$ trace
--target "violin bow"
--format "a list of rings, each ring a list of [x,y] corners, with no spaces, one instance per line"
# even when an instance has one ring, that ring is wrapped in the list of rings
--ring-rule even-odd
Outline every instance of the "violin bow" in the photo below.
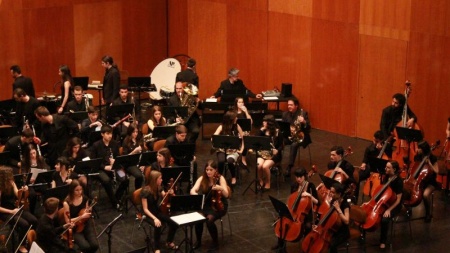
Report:
[[[14,252],[17,253],[19,249],[22,245],[22,244],[26,238],[28,234],[29,231],[31,230],[32,226],[31,224],[30,226],[22,239],[18,245],[18,246]]]
[[[7,245],[11,237],[11,236],[15,229],[18,223],[18,222],[20,219],[23,212],[23,204],[16,213],[16,214],[14,214],[11,218],[11,220],[17,213],[21,213],[18,216],[18,217],[14,225],[9,234],[8,238],[5,243],[5,247]]]
[[[170,187],[165,195],[161,201],[158,207],[162,206],[161,205],[164,201],[168,195],[168,191],[170,191],[174,186],[175,184],[176,186],[177,181],[180,179],[183,172],[180,172],[180,173],[176,179],[173,183],[171,187]]]

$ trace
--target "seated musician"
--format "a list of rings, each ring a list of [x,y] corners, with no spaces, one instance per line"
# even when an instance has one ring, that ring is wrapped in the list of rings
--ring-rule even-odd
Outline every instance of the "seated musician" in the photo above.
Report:
[[[21,215],[16,215],[10,223],[13,224],[19,219],[16,227],[20,240],[25,237],[30,225],[36,229],[38,221],[36,217],[28,211],[26,205],[27,199],[20,199],[24,202],[18,203],[18,198],[19,190],[16,185],[13,178],[12,169],[8,167],[0,167],[0,218],[3,222],[7,221],[10,217],[18,212],[20,207],[23,206]],[[19,248],[19,252],[27,252],[27,251],[24,245]],[[28,190],[27,185],[21,189],[23,193]]]
[[[68,247],[68,243],[63,241],[60,235],[62,233],[67,229],[75,225],[70,223],[62,226],[55,225],[55,220],[58,214],[59,200],[53,197],[49,197],[44,203],[44,213],[39,220],[36,233],[36,242],[41,249],[45,252],[60,253],[73,252],[77,252],[77,251]]]
[[[94,143],[90,149],[91,158],[103,158],[100,168],[98,177],[107,194],[109,198],[113,208],[121,209],[122,205],[121,201],[124,194],[128,186],[129,182],[128,178],[124,177],[118,174],[115,170],[113,172],[114,158],[119,155],[119,146],[117,142],[112,139],[112,127],[108,125],[103,125],[101,128],[102,139]],[[117,179],[118,187],[114,195],[113,188],[113,179]]]
[[[89,143],[90,134],[96,131],[100,131],[100,129],[103,124],[98,118],[98,110],[93,106],[89,106],[88,109],[88,118],[83,120],[81,124],[81,138],[84,144],[85,143]],[[92,143],[89,144],[92,145]]]
[[[66,158],[68,160],[69,164],[68,168],[74,169],[77,163],[78,162],[88,158],[88,154],[86,150],[85,149],[81,147],[82,142],[80,138],[76,137],[72,137],[68,142],[64,151],[63,152],[62,156]],[[84,188],[87,184],[87,180],[86,176],[78,174],[78,180]]]
[[[174,165],[174,160],[171,155],[170,150],[167,148],[162,148],[158,151],[157,152],[157,160],[151,164],[151,170],[154,170],[161,171],[161,168],[164,168],[169,167]]]
[[[308,181],[308,174],[306,170],[302,167],[294,170],[295,182],[291,186],[291,194],[298,193],[302,188],[305,183],[307,183],[307,186],[301,194],[302,197],[306,197],[311,199],[312,203],[316,206],[320,205],[319,204],[318,196],[315,185],[311,182]],[[302,230],[301,234],[304,235],[308,234],[312,228],[313,214],[311,209],[305,218],[302,225]],[[278,243],[271,250],[281,250],[285,249],[285,241],[281,238],[278,237]]]
[[[14,99],[17,103],[16,104],[16,110],[13,123],[18,129],[22,129],[29,128],[36,123],[36,116],[34,115],[34,111],[39,105],[39,101],[34,97],[28,95],[22,88],[18,88],[14,90],[13,95]]]
[[[282,157],[283,141],[283,137],[276,124],[275,119],[273,115],[266,115],[263,119],[263,125],[260,131],[259,136],[266,136],[270,137],[272,149],[260,151],[260,155],[257,159],[257,164],[258,176],[261,188],[265,191],[270,190],[270,186],[271,180],[270,181],[271,174],[270,169],[277,163],[281,162]]]
[[[145,215],[143,219],[155,228],[154,235],[154,247],[155,253],[159,253],[161,248],[160,243],[160,239],[162,232],[162,228],[163,222],[168,225],[169,229],[166,242],[166,247],[175,250],[179,247],[173,242],[178,225],[171,220],[169,216],[161,212],[159,208],[159,201],[167,194],[164,190],[161,185],[162,183],[162,176],[160,171],[153,170],[147,175],[149,175],[146,179],[146,185],[142,189],[141,195],[142,207]],[[173,190],[166,192],[172,195]]]
[[[127,130],[127,135],[124,140],[122,145],[123,151],[122,150],[123,155],[127,155],[138,154],[146,150],[143,147],[143,142],[139,133],[139,129],[134,124],[130,124]],[[135,190],[141,188],[144,180],[143,171],[144,167],[140,168],[136,165],[129,166],[124,168],[127,174],[131,175],[135,178],[134,182],[135,186]]]
[[[237,119],[250,119],[252,125],[253,123],[252,118],[244,104],[244,99],[241,97],[236,97],[233,108],[232,109],[236,114],[237,115]],[[246,158],[247,150],[248,149],[244,148],[241,158],[241,162],[242,164],[246,169],[247,165]],[[244,132],[244,134],[248,134],[246,133]]]
[[[216,91],[212,97],[215,98],[221,97],[224,90],[227,90],[242,91],[252,98],[262,98],[262,94],[255,94],[244,85],[243,81],[239,78],[239,74],[240,70],[236,68],[231,68],[228,73],[228,78],[225,80],[221,82],[220,86],[217,91]]]
[[[67,112],[73,113],[74,112],[86,112],[87,110],[86,106],[89,102],[86,101],[86,98],[83,98],[83,90],[81,86],[75,86],[73,91],[73,95],[75,99],[70,101],[67,105]]]
[[[403,183],[403,179],[398,176],[400,169],[398,162],[394,160],[390,160],[386,165],[385,171],[386,175],[382,183],[385,184],[390,180],[394,180],[388,185],[396,195],[396,199],[395,203],[390,206],[384,213],[381,221],[380,236],[380,248],[383,249],[386,247],[386,242],[388,234],[389,226],[391,219],[398,215],[402,208]]]
[[[212,238],[212,245],[211,250],[217,249],[219,245],[218,242],[218,232],[215,221],[225,215],[227,211],[228,205],[227,199],[230,195],[229,188],[225,179],[222,175],[219,174],[216,162],[212,160],[208,160],[207,164],[205,165],[205,169],[202,175],[198,178],[190,192],[191,195],[206,194],[202,213],[207,218],[206,222],[207,228]],[[197,249],[201,247],[202,242],[203,224],[198,222],[195,226],[196,238],[197,240],[193,248]],[[219,201],[222,205],[218,204]]]
[[[369,157],[376,157],[379,155],[381,148],[382,150],[384,136],[382,131],[379,130],[374,133],[372,142],[370,145],[366,147],[362,163],[360,167],[359,178],[360,181],[362,181],[368,178],[369,178],[371,171],[372,173],[369,162]],[[391,150],[390,153],[392,152]]]
[[[176,82],[175,87],[175,92],[168,100],[168,106],[187,106],[191,107],[193,106],[197,106],[199,102],[198,98],[193,96],[186,93],[183,87],[183,82]],[[199,135],[200,130],[200,119],[197,110],[193,110],[189,116],[188,122],[184,122],[184,126],[185,125],[189,131],[188,142],[195,143]],[[192,102],[196,104],[188,104]],[[177,119],[177,123],[178,121],[181,119]],[[190,111],[190,109],[187,110]]]
[[[32,129],[24,129],[21,133],[21,135],[14,136],[8,139],[9,140],[5,143],[4,152],[9,151],[9,155],[10,157],[8,165],[13,168],[15,174],[20,174],[19,168],[21,168],[23,156],[29,152],[27,149],[29,143],[33,143],[34,134]]]
[[[160,106],[156,105],[154,105],[151,110],[149,119],[147,122],[149,129],[149,131],[153,131],[153,129],[157,126],[165,126],[167,123],[166,119],[162,114],[162,109]]]
[[[134,102],[131,95],[128,93],[128,89],[127,85],[121,85],[119,91],[119,97],[114,100],[112,104],[112,106],[122,105],[129,104],[134,104]],[[121,138],[125,136],[126,134],[127,128],[129,127],[130,123],[131,122],[125,121],[124,121],[114,129]],[[112,118],[108,118],[108,122],[111,124],[114,124],[126,115],[113,115],[113,117]]]
[[[431,222],[432,216],[431,209],[432,211],[432,202],[431,197],[434,190],[439,189],[439,185],[436,180],[437,174],[439,170],[436,156],[432,154],[431,148],[428,142],[424,141],[420,141],[418,145],[417,153],[414,158],[414,162],[420,164],[425,157],[428,156],[430,157],[425,161],[431,170],[429,171],[430,175],[424,183],[423,200],[424,205],[426,214],[425,217],[425,222]]]
[[[91,211],[89,207],[90,203],[88,198],[83,193],[83,188],[79,182],[75,179],[70,183],[69,188],[69,193],[65,200],[63,204],[64,213],[69,212],[70,218],[66,215],[64,215],[65,224],[74,223],[75,227],[72,232],[73,236],[74,243],[78,246],[79,250],[85,253],[95,252],[98,250],[99,246],[97,239],[93,221],[90,219],[91,215]],[[80,222],[75,223],[81,219],[87,220],[81,225]],[[80,226],[83,226],[83,230],[79,231]]]
[[[51,184],[52,188],[60,187],[71,183],[73,180],[78,178],[78,175],[74,172],[69,171],[69,166],[70,164],[66,157],[62,156],[57,159],[55,166],[55,170],[52,176],[52,180]]]
[[[240,150],[217,150],[216,154],[217,154],[219,173],[221,174],[225,173],[224,171],[225,167],[225,163],[226,163],[231,174],[232,179],[231,180],[231,186],[233,187],[236,183],[236,177],[237,169],[235,165],[238,159],[240,153],[242,153],[244,148],[242,144]],[[231,111],[227,111],[223,117],[222,124],[218,126],[218,127],[214,133],[214,135],[220,135],[237,136],[242,137],[244,134],[241,128],[237,123],[237,116],[235,112]]]
[[[334,207],[340,218],[342,223],[339,229],[333,235],[330,242],[330,253],[338,252],[337,250],[338,246],[345,242],[350,236],[350,232],[348,227],[350,220],[350,206],[347,201],[347,197],[345,194],[345,189],[343,185],[338,183],[334,183],[330,190],[330,194],[332,198],[331,202]]]

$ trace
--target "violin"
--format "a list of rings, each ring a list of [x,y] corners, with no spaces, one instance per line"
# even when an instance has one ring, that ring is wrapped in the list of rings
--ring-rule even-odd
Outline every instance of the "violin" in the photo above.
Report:
[[[212,197],[212,206],[213,210],[219,213],[223,213],[225,210],[224,203],[223,205],[222,198],[222,191],[220,190],[215,190]],[[215,184],[213,185],[217,185],[220,181],[221,174],[220,176],[220,174],[216,172],[214,176]],[[212,192],[212,189],[211,190]]]
[[[329,244],[334,233],[337,232],[342,223],[341,219],[334,206],[331,202],[324,201],[319,208],[318,213],[322,214],[322,217],[317,226],[313,226],[312,230],[304,239],[302,243],[302,248],[303,252],[308,253],[324,253],[329,251]]]
[[[61,235],[61,236],[63,240],[67,241],[68,245],[68,247],[72,249],[73,247],[74,242],[73,237],[73,231],[71,227],[69,226],[66,230],[65,229]],[[61,224],[65,224],[65,220],[64,215],[65,217],[66,215],[70,222],[70,213],[69,211],[65,212],[63,208],[58,211],[59,215],[59,219],[61,223]]]
[[[364,230],[371,231],[375,231],[380,224],[383,215],[387,208],[394,204],[397,198],[397,196],[392,190],[389,186],[391,182],[395,180],[398,176],[394,176],[389,179],[387,183],[383,185],[381,185],[375,190],[376,194],[374,196],[370,201],[365,203],[360,206],[366,212],[367,216],[365,222],[361,226]]]
[[[378,173],[371,173],[370,177],[367,179],[364,185],[363,191],[364,195],[372,197],[374,194],[376,189],[380,184],[381,186],[381,175]],[[383,145],[377,157],[379,159],[387,160],[390,158],[386,155],[385,151],[387,147],[390,143],[394,137],[394,136],[391,135],[385,140]]]
[[[423,157],[422,161],[418,164],[419,163],[414,163],[413,167],[412,167],[410,176],[404,180],[404,191],[405,195],[403,203],[407,206],[412,207],[419,205],[422,200],[423,196],[423,192],[425,187],[425,182],[427,182],[434,173],[433,169],[428,166],[429,155]],[[435,150],[439,146],[440,142],[439,139],[435,144],[431,146],[431,151]]]
[[[168,184],[169,189],[168,189],[159,206],[160,211],[165,214],[170,216],[170,210],[171,206],[170,202],[171,196],[175,196],[175,193],[169,194],[169,191],[173,189],[175,191],[177,190],[173,187],[176,187],[177,181],[181,178],[182,172],[180,172],[180,173],[176,179],[175,182],[172,177]]]
[[[309,182],[305,180],[296,192],[292,193],[288,198],[287,205],[289,209],[294,220],[291,220],[285,217],[281,217],[281,220],[278,220],[274,228],[275,235],[280,238],[286,241],[293,242],[299,240],[303,234],[304,229],[303,228],[304,220],[310,211],[312,207],[312,203],[311,198],[302,196],[302,193],[308,189]],[[312,176],[316,171],[316,167],[312,165],[312,170],[308,174],[308,178]]]
[[[85,224],[88,220],[90,218],[80,218],[75,224],[77,233],[81,233],[84,230]],[[84,214],[87,213],[91,213],[92,208],[97,204],[97,197],[94,197],[94,198],[91,204],[86,208],[81,209],[79,213],[78,212],[78,217],[80,217]]]
[[[17,199],[15,203],[16,208],[18,208],[21,206],[23,206],[24,210],[29,210],[29,202],[28,198],[29,196],[29,192],[28,188],[26,191],[24,187],[22,187],[22,188],[18,190],[17,197]]]

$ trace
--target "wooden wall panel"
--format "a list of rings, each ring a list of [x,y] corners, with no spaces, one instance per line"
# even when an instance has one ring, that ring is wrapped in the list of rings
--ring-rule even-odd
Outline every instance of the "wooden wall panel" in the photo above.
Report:
[[[227,29],[227,6],[221,3],[198,1],[189,1],[188,12],[188,32],[189,36],[186,41],[188,45],[188,55],[196,59],[197,63],[196,67],[200,82],[199,97],[203,98],[211,96],[218,88],[221,80],[226,77],[227,61],[227,40],[228,36]],[[204,15],[205,11],[209,15]]]
[[[397,1],[383,0],[367,0],[361,1],[360,20],[360,34],[371,35],[381,37],[405,40],[409,40],[411,13],[411,0],[401,0]]]
[[[411,0],[412,4],[411,15],[411,31],[421,32],[423,33],[440,35],[450,37],[450,1],[446,0],[423,1],[415,0]]]
[[[357,24],[359,23],[360,3],[361,0],[313,0],[313,17],[315,18],[327,20],[340,22]]]
[[[448,116],[450,118],[450,108],[448,105],[448,97],[450,93],[450,60],[448,56],[450,53],[450,38],[438,35],[418,33],[412,32],[410,46],[408,52],[408,58],[407,73],[411,80],[412,84],[412,93],[409,100],[409,104],[418,117],[419,122],[425,132],[425,138],[430,142],[434,142],[439,138],[442,142],[445,137],[445,128]]]
[[[396,40],[379,37],[360,35],[359,63],[359,70],[357,104],[357,115],[356,136],[366,139],[371,139],[375,131],[379,129],[381,114],[382,109],[391,104],[393,94],[398,93],[403,93],[405,88],[406,74],[407,42],[400,40]]]
[[[187,0],[168,0],[168,56],[173,56],[179,54],[187,54],[188,52],[188,7]],[[201,29],[201,26],[197,26]]]
[[[314,126],[318,128],[327,130],[333,132],[351,136],[355,136],[356,116],[356,102],[355,98],[357,94],[358,49],[358,28],[356,25],[325,21],[314,19],[312,23],[312,37],[311,80],[311,104],[310,115],[314,115]]]
[[[308,17],[312,17],[312,8],[313,0],[304,0],[300,1],[296,0],[288,0],[284,1],[274,0],[269,0],[269,12],[277,12],[296,15],[304,16]]]
[[[310,107],[310,87],[311,55],[311,30],[312,20],[306,17],[274,12],[269,12],[268,37],[268,68],[267,79],[268,89],[275,87],[281,88],[281,83],[287,82],[293,84],[293,94],[300,100],[301,106],[307,109]]]

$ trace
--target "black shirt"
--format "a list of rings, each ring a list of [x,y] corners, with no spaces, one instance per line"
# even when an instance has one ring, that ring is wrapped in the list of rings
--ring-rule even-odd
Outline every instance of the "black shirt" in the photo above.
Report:
[[[344,170],[344,171],[348,176],[348,177],[353,179],[354,167],[351,163],[346,160],[343,159],[341,164],[340,167],[340,168]],[[337,165],[338,162],[329,162],[328,165],[328,169],[331,170],[335,169]]]
[[[9,161],[9,165],[17,168],[18,166],[18,162],[22,161],[21,160],[21,156],[22,156],[27,152],[29,152],[27,146],[29,146],[25,143],[22,143],[21,138],[21,136],[16,136],[12,137],[7,141],[5,145],[4,152],[9,151],[10,160]]]
[[[28,121],[28,123],[30,126],[36,123],[36,117],[34,113],[35,109],[39,107],[40,106],[39,102],[36,98],[29,96],[29,101],[27,102],[18,102],[16,105],[16,112],[14,120],[15,126],[16,126],[20,129],[22,129],[24,122],[23,117],[25,116]]]
[[[86,107],[85,98],[82,98],[82,101],[79,103],[74,99],[69,102],[68,101],[67,107],[67,111],[70,112],[83,112],[87,111]]]
[[[70,250],[67,245],[67,243],[62,242],[60,234],[65,230],[62,226],[58,227],[56,219],[51,219],[45,214],[41,216],[38,224],[36,232],[37,237],[36,242],[39,246],[44,252],[70,252]]]
[[[31,78],[23,76],[18,76],[20,77],[15,78],[13,85],[13,91],[18,88],[19,88],[23,89],[26,93],[28,95],[32,97],[35,97],[35,92],[32,80]]]
[[[403,108],[404,107],[399,107],[395,108],[391,106],[389,106],[383,109],[380,124],[380,130],[383,132],[384,136],[390,136],[396,125],[402,120]],[[416,116],[408,106],[407,112],[407,116],[408,114],[409,118],[414,118],[416,123],[417,122],[417,118]]]
[[[103,139],[100,140],[96,142],[95,142],[91,148],[91,158],[103,158],[100,169],[104,169],[105,166],[110,165],[109,159],[111,155],[111,151],[112,153],[114,158],[118,156],[119,154],[119,146],[116,141],[112,140],[110,141],[108,146],[104,145]]]
[[[103,97],[105,101],[108,105],[114,101],[115,99],[119,97],[120,77],[120,75],[119,71],[116,67],[112,67],[106,70],[105,69],[105,74],[103,82]]]
[[[246,87],[241,79],[236,80],[233,84],[231,83],[229,79],[225,79],[227,80],[222,81],[220,86],[214,95],[216,97],[221,97],[223,89],[224,90],[234,91],[237,92],[241,92],[249,97],[255,98],[257,96],[253,92]]]
[[[197,74],[191,69],[188,68],[176,74],[176,82],[180,82],[179,81],[188,83],[193,84],[199,88],[199,78]]]

